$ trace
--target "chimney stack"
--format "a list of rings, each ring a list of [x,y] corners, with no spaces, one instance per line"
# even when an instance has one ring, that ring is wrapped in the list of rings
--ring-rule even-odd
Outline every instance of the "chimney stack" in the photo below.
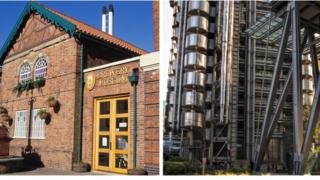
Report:
[[[109,4],[108,20],[108,33],[111,35],[113,35],[113,21],[114,9],[112,4]]]
[[[102,31],[105,32],[106,32],[107,25],[106,27],[107,23],[106,25],[107,21],[106,23],[107,19],[106,14],[107,11],[106,6],[103,6],[102,9]]]

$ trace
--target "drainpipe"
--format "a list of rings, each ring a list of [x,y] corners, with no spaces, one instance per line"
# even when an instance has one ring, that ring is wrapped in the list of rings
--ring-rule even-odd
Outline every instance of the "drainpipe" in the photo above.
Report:
[[[136,158],[137,140],[137,86],[139,78],[139,70],[140,69],[137,68],[133,69],[131,75],[128,76],[128,79],[131,84],[133,87],[133,99],[134,97],[133,108],[134,112],[133,113],[134,123],[133,121],[134,129],[134,135],[133,152],[133,169],[137,168],[136,167]]]
[[[79,88],[80,92],[79,107],[79,117],[78,130],[77,145],[77,149],[76,151],[77,155],[76,162],[79,163],[81,162],[82,158],[81,159],[82,149],[82,119],[83,115],[82,111],[83,107],[83,83],[84,85],[83,78],[83,44],[81,44],[80,47],[80,81]]]

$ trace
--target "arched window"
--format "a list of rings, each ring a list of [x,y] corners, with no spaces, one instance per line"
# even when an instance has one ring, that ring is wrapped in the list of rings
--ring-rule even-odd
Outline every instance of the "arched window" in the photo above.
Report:
[[[47,60],[43,58],[41,58],[37,60],[35,64],[34,74],[34,78],[42,77],[45,78],[47,73],[47,69],[48,63],[47,65]]]
[[[22,65],[20,69],[19,76],[19,82],[23,83],[24,82],[31,79],[31,66],[28,64],[26,63]]]

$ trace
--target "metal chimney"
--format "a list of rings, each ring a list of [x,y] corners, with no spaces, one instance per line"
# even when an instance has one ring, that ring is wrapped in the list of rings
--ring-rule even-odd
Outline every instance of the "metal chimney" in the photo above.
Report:
[[[105,32],[106,32],[106,27],[107,29],[106,23],[107,19],[106,16],[107,18],[106,14],[107,10],[106,11],[106,6],[103,6],[102,9],[102,31]]]
[[[112,4],[109,4],[108,20],[108,33],[111,35],[113,35],[113,21],[114,9]]]

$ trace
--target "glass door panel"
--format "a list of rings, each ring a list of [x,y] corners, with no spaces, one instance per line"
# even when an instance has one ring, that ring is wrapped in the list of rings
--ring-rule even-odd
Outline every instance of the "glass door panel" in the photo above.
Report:
[[[126,98],[122,98],[104,99],[96,100],[95,107],[95,118],[94,149],[94,169],[97,170],[108,171],[122,173],[127,173],[127,169],[130,167],[129,162],[129,152],[130,148],[129,133],[129,98],[125,97]]]

